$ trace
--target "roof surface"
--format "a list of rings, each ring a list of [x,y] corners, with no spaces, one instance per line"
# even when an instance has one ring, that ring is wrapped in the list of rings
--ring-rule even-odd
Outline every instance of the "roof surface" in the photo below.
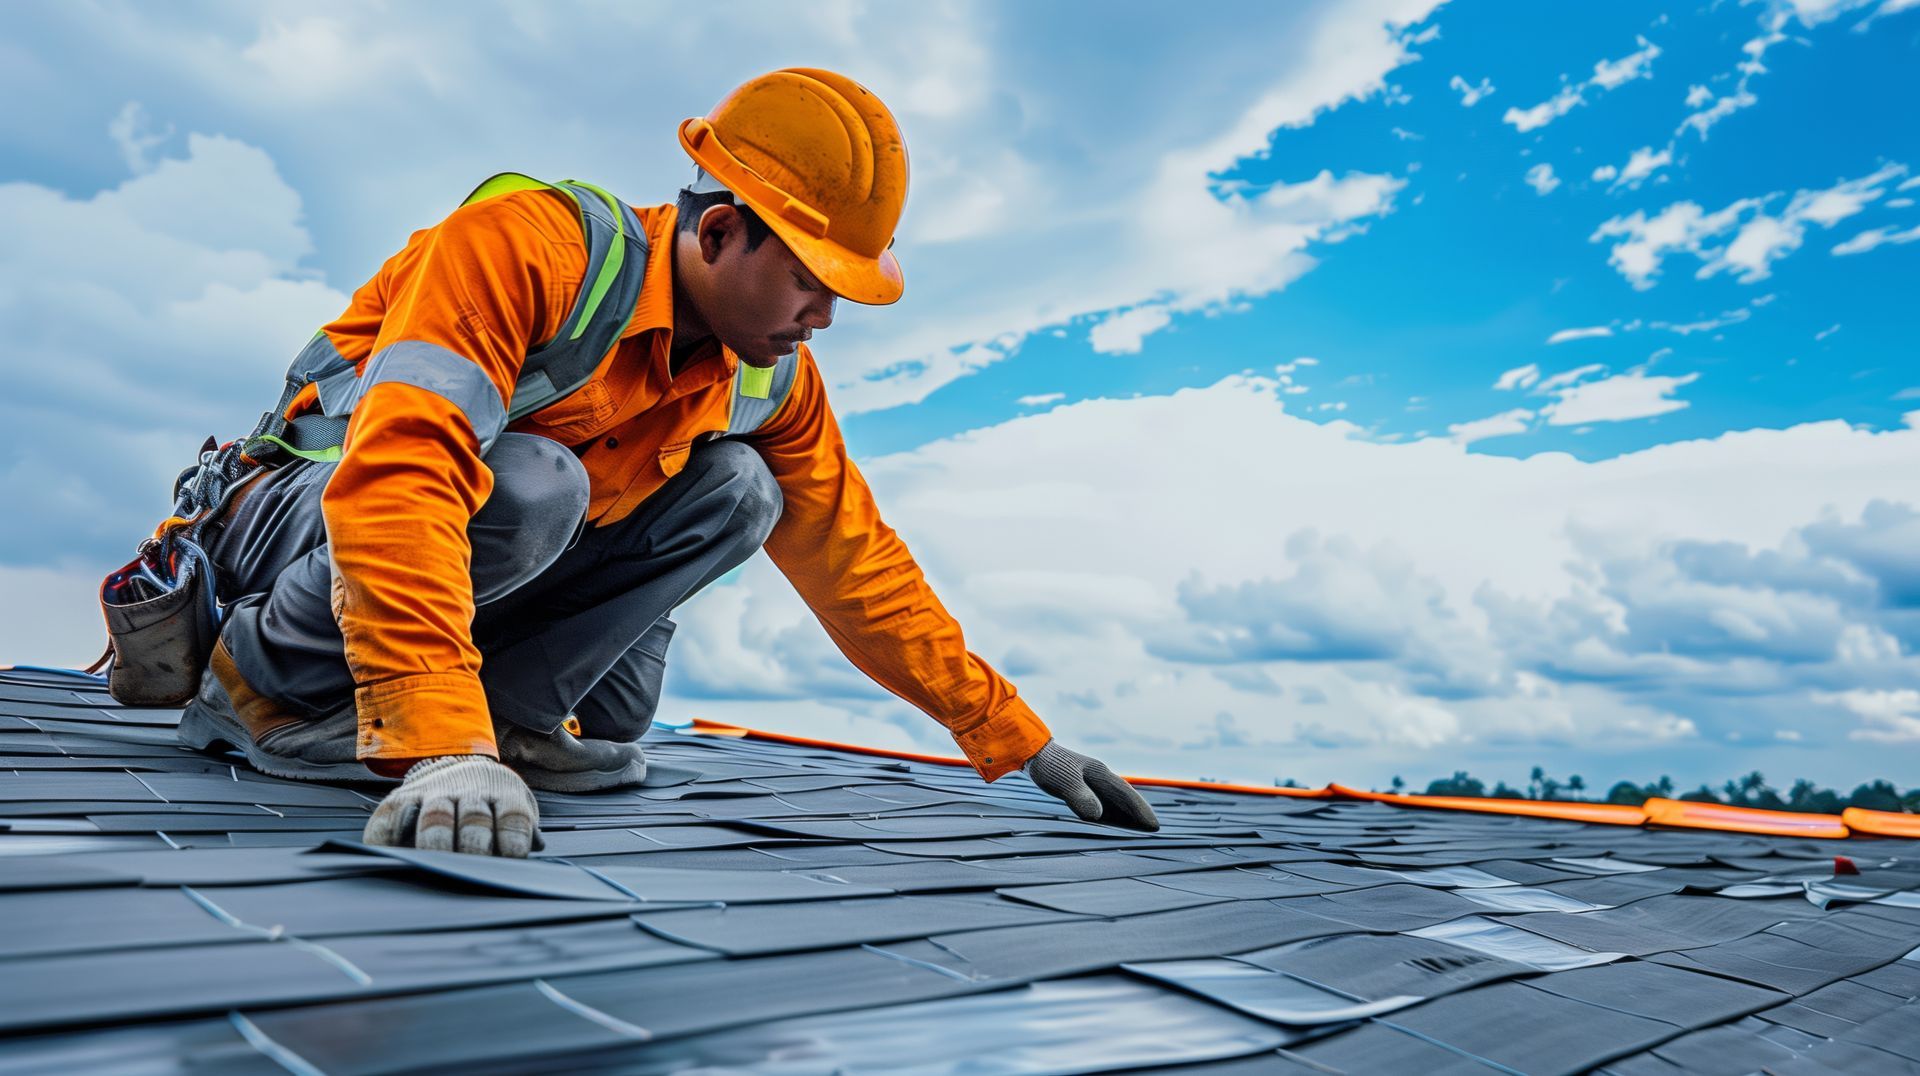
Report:
[[[1139,1069],[1191,1072],[1654,1073],[1920,1072],[1920,841],[1872,837],[1832,840],[1625,826],[1179,787],[1144,787],[1164,826],[1149,836],[1083,823],[1017,773],[990,785],[952,765],[690,729],[655,733],[648,786],[605,796],[541,795],[547,851],[528,862],[368,848],[353,843],[381,791],[280,781],[174,745],[175,711],[119,709],[89,678],[20,670],[0,674],[0,1027],[0,1071],[224,1072],[593,1071],[1062,1073]],[[1836,854],[1861,871],[1835,877]]]

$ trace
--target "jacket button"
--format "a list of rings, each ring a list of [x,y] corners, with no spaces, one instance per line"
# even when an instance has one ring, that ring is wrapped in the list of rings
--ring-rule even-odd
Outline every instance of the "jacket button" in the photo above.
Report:
[[[990,764],[994,762],[994,759],[991,757],[986,757],[984,760],[985,763]]]
[[[384,724],[383,719],[377,717],[371,720],[372,727],[377,728],[383,728]]]
[[[619,439],[616,437],[608,437],[604,443],[606,448],[611,449],[617,448],[619,444]]]

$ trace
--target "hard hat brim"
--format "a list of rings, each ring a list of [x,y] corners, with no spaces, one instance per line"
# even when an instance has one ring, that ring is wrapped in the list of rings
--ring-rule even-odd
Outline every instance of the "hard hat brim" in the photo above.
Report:
[[[680,124],[678,140],[691,158],[759,216],[816,278],[838,296],[863,305],[888,305],[898,300],[904,292],[904,278],[899,262],[889,249],[875,257],[857,252],[789,219],[794,206],[791,198],[783,198],[777,205],[770,200],[781,193],[745,167],[712,137],[703,137],[706,120],[693,117]],[[813,213],[823,230],[825,218]],[[763,186],[770,197],[760,197]]]
[[[813,236],[753,206],[774,232],[811,273],[828,289],[844,299],[865,305],[887,305],[896,302],[904,292],[904,279],[899,263],[891,251],[884,251],[877,259],[859,254],[827,239]]]

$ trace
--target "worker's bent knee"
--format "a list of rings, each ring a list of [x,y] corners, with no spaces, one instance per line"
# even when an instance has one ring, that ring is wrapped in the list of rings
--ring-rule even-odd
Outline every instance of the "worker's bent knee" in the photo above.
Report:
[[[589,503],[589,481],[584,467],[571,451],[553,440],[535,435],[503,433],[482,458],[494,476],[493,490],[470,524],[476,599],[482,603],[513,589],[552,563],[575,539]]]
[[[777,522],[784,506],[784,495],[765,462],[753,448],[739,441],[717,440],[700,447],[701,464],[734,501],[732,522],[734,531],[744,540],[756,547],[763,544]]]

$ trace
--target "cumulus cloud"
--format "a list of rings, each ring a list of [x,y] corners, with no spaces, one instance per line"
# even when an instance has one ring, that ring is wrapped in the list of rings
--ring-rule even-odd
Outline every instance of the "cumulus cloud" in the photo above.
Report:
[[[1661,54],[1660,48],[1643,37],[1637,37],[1638,50],[1616,60],[1603,59],[1594,64],[1594,75],[1581,82],[1564,84],[1557,93],[1546,101],[1527,109],[1509,108],[1501,119],[1523,133],[1545,126],[1585,102],[1585,92],[1590,89],[1609,91],[1630,81],[1651,76],[1651,62]]]
[[[1498,379],[1493,387],[1502,391],[1529,387],[1540,379],[1540,367],[1531,363],[1524,366],[1507,370]]]
[[[1832,248],[1831,253],[1837,257],[1868,252],[1883,245],[1898,245],[1920,240],[1920,224],[1906,229],[1898,230],[1884,226],[1865,230]]]
[[[352,1],[312,12],[222,6],[186,19],[168,7],[128,11],[104,24],[57,8],[22,16],[45,39],[84,38],[97,66],[117,78],[56,82],[46,73],[21,94],[58,95],[68,115],[112,116],[126,105],[125,86],[189,86],[197,116],[213,115],[294,169],[325,242],[309,262],[339,289],[354,286],[411,231],[437,220],[475,182],[501,167],[597,179],[635,203],[669,200],[691,171],[670,133],[682,118],[704,112],[745,73],[806,62],[858,74],[899,116],[913,155],[913,193],[895,246],[911,283],[900,305],[885,311],[847,309],[817,352],[843,414],[907,404],[1013,354],[1028,335],[1062,326],[1089,331],[1111,313],[1159,303],[1171,313],[1222,311],[1289,285],[1334,243],[1391,209],[1403,177],[1294,169],[1272,188],[1248,189],[1223,182],[1241,161],[1263,155],[1275,130],[1308,126],[1327,110],[1388,93],[1387,76],[1412,60],[1437,0],[1361,0],[1341,5],[1254,5],[1237,12],[1231,34],[1205,19],[1173,26],[1140,12],[1114,16],[1103,25],[1137,62],[1115,67],[1105,53],[1065,57],[1049,45],[1073,29],[1070,16],[1040,7],[1014,6],[987,18],[968,2],[913,5],[874,19],[856,2],[755,6],[751,20],[696,20],[649,6],[620,5],[583,20],[557,10],[478,4],[431,11]],[[145,135],[176,115],[154,95],[145,102],[160,125],[130,117],[118,127],[123,151],[150,157]],[[372,169],[307,152],[312,145],[351,145],[383,166]],[[620,42],[669,42],[648,64],[627,63]],[[554,87],[575,87],[566,123],[553,120]],[[1204,85],[1187,74],[1204,63],[1219,79]]]
[[[1713,126],[1734,113],[1758,104],[1758,96],[1749,88],[1753,79],[1768,72],[1763,60],[1768,50],[1787,39],[1783,29],[1788,19],[1786,11],[1775,10],[1762,17],[1762,33],[1742,43],[1741,52],[1746,57],[1735,66],[1737,78],[1730,92],[1718,97],[1704,85],[1691,86],[1686,99],[1687,108],[1694,109],[1678,126],[1676,136],[1692,129],[1703,142]]]
[[[1512,409],[1490,417],[1447,426],[1449,434],[1457,443],[1468,444],[1494,437],[1514,435],[1527,432],[1536,413],[1526,409]]]
[[[1554,174],[1551,164],[1541,163],[1530,168],[1525,175],[1525,181],[1540,195],[1546,195],[1559,186],[1561,182]]]
[[[1540,410],[1550,424],[1557,426],[1622,421],[1655,416],[1686,408],[1689,402],[1672,397],[1676,391],[1698,379],[1697,373],[1680,376],[1653,376],[1636,371],[1592,381],[1576,380],[1570,383],[1542,383],[1542,390],[1550,388],[1557,398]]]
[[[1495,92],[1495,88],[1488,78],[1482,78],[1477,85],[1469,84],[1462,76],[1454,75],[1449,82],[1449,88],[1461,94],[1461,104],[1465,107],[1472,107],[1482,99]]]
[[[1673,157],[1672,146],[1671,144],[1657,151],[1650,146],[1644,146],[1631,152],[1627,163],[1615,172],[1610,171],[1608,178],[1612,180],[1610,189],[1625,188],[1636,188],[1660,169],[1672,163]],[[1597,170],[1594,178],[1600,178]]]
[[[243,433],[278,394],[285,365],[316,326],[343,310],[348,298],[300,268],[312,245],[302,222],[302,202],[265,152],[235,139],[190,133],[180,156],[149,161],[141,174],[83,198],[27,182],[0,184],[0,231],[9,237],[8,257],[0,261],[0,330],[23,360],[10,369],[12,388],[0,401],[0,424],[10,451],[0,473],[0,493],[13,508],[0,521],[0,545],[7,565],[70,569],[99,576],[124,561],[170,506],[172,480],[210,433],[224,440]]]
[[[1052,393],[1036,394],[1019,397],[1016,402],[1023,407],[1037,407],[1057,402],[1065,398],[1065,393],[1054,392]]]
[[[1164,305],[1148,304],[1109,314],[1093,327],[1089,335],[1089,343],[1096,352],[1111,354],[1127,354],[1140,352],[1145,337],[1167,326],[1172,316]]]
[[[1590,241],[1619,240],[1610,247],[1609,261],[1637,290],[1651,288],[1656,282],[1664,260],[1675,253],[1687,253],[1702,262],[1695,275],[1703,279],[1729,270],[1744,284],[1768,278],[1773,263],[1801,247],[1809,223],[1827,228],[1856,214],[1884,195],[1888,183],[1908,173],[1905,164],[1890,163],[1870,174],[1823,189],[1797,191],[1778,215],[1767,213],[1764,207],[1780,195],[1741,199],[1711,214],[1692,201],[1675,202],[1650,218],[1642,211],[1608,219],[1590,237]],[[1729,241],[1717,242],[1729,233],[1734,233]]]
[[[1856,689],[1823,696],[1829,701],[1836,703],[1859,718],[1862,726],[1848,732],[1849,739],[1882,744],[1920,744],[1920,690],[1911,689],[1877,690]]]
[[[1195,771],[1267,781],[1275,768],[1310,780],[1394,765],[1415,742],[1457,753],[1472,745],[1556,743],[1669,766],[1645,751],[1740,730],[1773,743],[1772,728],[1803,730],[1797,758],[1842,759],[1859,720],[1808,723],[1808,712],[1842,713],[1814,693],[1909,686],[1916,675],[1920,478],[1912,469],[1920,428],[1876,433],[1837,421],[1667,445],[1590,464],[1557,452],[1510,460],[1473,452],[1450,438],[1383,445],[1347,422],[1297,418],[1278,379],[1239,376],[1170,395],[1082,401],[862,464],[887,513],[980,653],[1009,671],[1063,738],[1099,737],[1102,750],[1136,772],[1169,772],[1165,749],[1194,742],[1182,763]],[[755,722],[806,731],[854,721],[870,737],[909,735],[920,749],[941,747],[939,729],[923,719],[900,723],[898,702],[859,698],[829,708],[783,702],[744,712]],[[809,617],[771,566],[756,557],[735,585],[767,601],[748,617],[734,597],[708,614],[697,597],[676,618],[737,636],[752,622],[806,624]],[[754,636],[750,647],[799,683],[818,682],[831,654]],[[1258,752],[1206,746],[1208,725],[1169,716],[1227,714]],[[1193,478],[1201,460],[1262,461],[1236,470],[1236,496]],[[704,646],[705,633],[684,628],[674,645]],[[727,712],[702,698],[675,704],[702,713]],[[1589,371],[1562,389],[1608,381]],[[1092,692],[1098,711],[1066,701]]]

